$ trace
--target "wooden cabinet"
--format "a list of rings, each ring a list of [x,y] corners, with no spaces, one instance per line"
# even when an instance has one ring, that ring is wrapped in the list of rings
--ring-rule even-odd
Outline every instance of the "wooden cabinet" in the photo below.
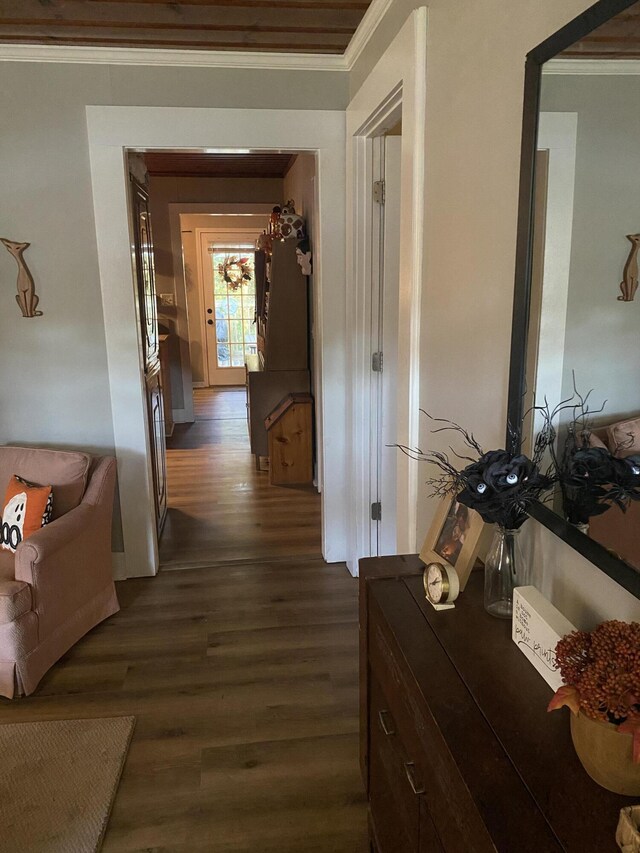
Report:
[[[309,392],[311,385],[309,369],[309,352],[308,283],[296,260],[296,240],[276,241],[268,264],[265,252],[257,251],[255,265],[257,313],[257,342],[259,354],[260,370],[248,369],[247,382],[251,452],[258,458],[268,456],[268,439],[264,421],[278,403],[288,394]]]
[[[616,853],[615,832],[620,808],[633,801],[607,792],[592,782],[580,765],[571,742],[567,715],[546,713],[551,691],[510,640],[510,623],[494,619],[483,611],[483,573],[475,571],[453,611],[435,612],[424,599],[421,573],[384,578],[396,568],[406,573],[419,566],[415,557],[361,560],[361,622],[363,655],[363,766],[369,801],[371,849],[377,853],[584,853]]]
[[[247,398],[251,452],[258,457],[267,457],[269,452],[268,447],[268,434],[264,423],[266,418],[284,397],[291,393],[302,393],[310,391],[310,381],[309,372],[305,370],[297,371],[268,371],[247,371]]]

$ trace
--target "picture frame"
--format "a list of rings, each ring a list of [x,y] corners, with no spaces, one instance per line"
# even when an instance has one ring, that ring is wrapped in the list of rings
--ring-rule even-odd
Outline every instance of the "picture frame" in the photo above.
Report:
[[[420,560],[426,564],[437,562],[445,564],[454,569],[459,578],[460,591],[464,590],[472,570],[480,553],[484,554],[491,538],[492,528],[484,523],[478,513],[457,501],[455,497],[447,497],[442,500],[435,514],[419,555]]]

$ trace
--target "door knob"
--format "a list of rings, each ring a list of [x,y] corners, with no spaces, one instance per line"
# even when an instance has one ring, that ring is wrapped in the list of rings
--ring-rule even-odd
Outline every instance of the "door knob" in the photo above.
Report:
[[[213,309],[212,308],[208,308],[207,311],[208,314],[212,314],[213,313]]]
[[[213,320],[210,319],[206,322],[210,325],[213,325]]]

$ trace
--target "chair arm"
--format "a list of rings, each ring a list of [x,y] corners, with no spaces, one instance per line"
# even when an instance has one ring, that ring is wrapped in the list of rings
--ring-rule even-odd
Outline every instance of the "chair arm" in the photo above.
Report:
[[[96,516],[96,510],[89,505],[82,504],[64,515],[46,525],[19,544],[15,556],[15,578],[33,584],[34,580],[32,572],[35,566],[43,563],[61,549],[73,549],[74,541],[82,537],[90,527]]]
[[[82,504],[39,530],[18,546],[15,557],[15,579],[31,585],[34,609],[38,615],[38,628],[40,640],[58,627],[112,582],[110,539],[110,518],[96,506]]]

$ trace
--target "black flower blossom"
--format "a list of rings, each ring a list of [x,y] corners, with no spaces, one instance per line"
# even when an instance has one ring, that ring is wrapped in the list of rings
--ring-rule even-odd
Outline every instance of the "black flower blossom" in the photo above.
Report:
[[[507,529],[515,529],[521,526],[528,517],[527,511],[532,502],[537,500],[552,484],[552,480],[540,472],[536,462],[521,454],[515,454],[503,449],[484,452],[473,436],[455,423],[441,419],[431,419],[445,425],[433,431],[438,432],[451,430],[463,437],[465,444],[478,458],[474,460],[454,454],[470,463],[460,471],[443,452],[433,451],[423,452],[419,450],[400,446],[401,450],[414,459],[431,463],[441,471],[440,475],[429,480],[434,496],[455,495],[460,503],[478,512],[486,523],[495,523]]]
[[[568,458],[566,471],[564,479],[568,485],[587,488],[612,482],[614,474],[614,459],[609,451],[605,448],[589,448],[575,450]]]

